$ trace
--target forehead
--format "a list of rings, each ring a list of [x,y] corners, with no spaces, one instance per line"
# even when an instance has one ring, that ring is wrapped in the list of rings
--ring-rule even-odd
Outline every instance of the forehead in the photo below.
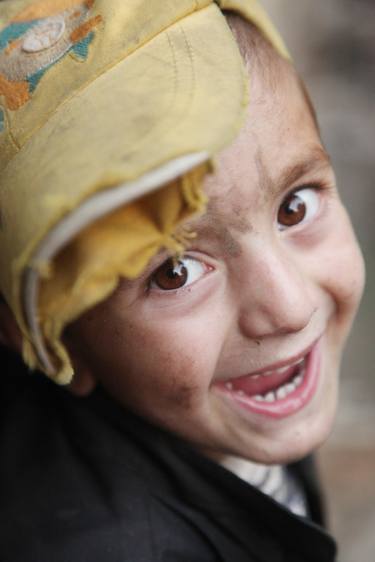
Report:
[[[332,173],[329,158],[322,145],[315,119],[300,80],[289,62],[282,60],[275,52],[273,64],[278,80],[270,78],[259,65],[252,65],[249,70],[249,93],[250,99],[245,123],[234,142],[217,157],[215,173],[206,179],[205,189],[209,199],[207,214],[193,223],[195,228],[206,233],[208,228],[215,230],[223,226],[231,231],[244,232],[254,227],[248,216],[253,216],[268,202],[283,192],[302,184],[305,180],[314,176]]]

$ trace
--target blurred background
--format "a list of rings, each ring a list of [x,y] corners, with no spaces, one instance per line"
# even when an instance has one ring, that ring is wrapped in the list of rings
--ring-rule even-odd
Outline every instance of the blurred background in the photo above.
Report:
[[[367,287],[360,311],[344,359],[342,374],[341,399],[337,422],[331,439],[320,451],[319,462],[326,491],[330,526],[339,543],[340,549],[339,562],[371,562],[375,560],[375,294],[375,86],[375,0],[261,0],[285,38],[297,66],[307,85],[317,110],[324,142],[332,158],[343,200],[348,208],[364,253],[367,267]]]

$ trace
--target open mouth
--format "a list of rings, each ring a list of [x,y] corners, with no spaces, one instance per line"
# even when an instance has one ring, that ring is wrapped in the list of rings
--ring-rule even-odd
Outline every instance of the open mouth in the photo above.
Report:
[[[218,383],[214,385],[242,407],[253,412],[275,418],[282,418],[295,413],[305,406],[312,398],[316,391],[320,369],[320,339],[302,357],[281,367],[265,370]]]

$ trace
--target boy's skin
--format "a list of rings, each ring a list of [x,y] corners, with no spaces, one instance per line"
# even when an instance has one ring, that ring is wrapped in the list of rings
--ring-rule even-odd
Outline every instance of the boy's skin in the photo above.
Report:
[[[198,235],[182,261],[190,273],[187,284],[178,290],[162,290],[158,285],[172,282],[160,267],[168,257],[167,253],[156,256],[142,277],[134,281],[123,281],[111,297],[81,317],[67,329],[65,338],[75,367],[75,376],[70,390],[81,395],[88,394],[99,382],[116,401],[146,418],[192,442],[199,449],[216,458],[229,454],[264,463],[283,463],[303,457],[322,443],[330,432],[336,407],[339,366],[343,348],[363,290],[364,272],[363,261],[348,218],[338,195],[330,162],[321,142],[314,118],[293,68],[265,44],[266,72],[260,60],[252,60],[252,49],[243,38],[245,25],[234,18],[231,23],[251,71],[250,92],[251,102],[246,123],[235,142],[220,154],[215,173],[205,181],[210,202],[207,215],[191,221],[190,226]],[[321,358],[317,388],[312,398],[297,411],[279,418],[257,413],[241,406],[237,398],[221,384],[299,356],[319,340]],[[301,188],[307,215],[289,214],[281,206],[291,192]],[[19,346],[10,316],[6,324],[7,342]],[[254,40],[263,42],[258,33]]]

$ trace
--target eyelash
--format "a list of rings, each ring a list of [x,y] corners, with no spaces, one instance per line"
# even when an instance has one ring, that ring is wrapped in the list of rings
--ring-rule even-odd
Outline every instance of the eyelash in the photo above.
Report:
[[[309,189],[314,191],[318,194],[322,194],[323,192],[328,194],[333,192],[334,187],[332,184],[320,182],[310,182],[301,185],[293,189],[286,194],[278,205],[276,215],[276,223],[278,223],[277,216],[281,209],[283,204],[289,199],[303,191]],[[282,232],[288,230],[291,228],[296,228],[300,225],[305,224],[303,220],[295,225],[287,226],[284,228],[278,228]],[[319,208],[317,212],[319,213],[322,202],[320,200],[319,204]]]
[[[307,189],[309,188],[321,193],[328,193],[326,194],[333,192],[334,188],[334,185],[330,183],[321,181],[313,181],[308,183],[302,184],[302,185],[292,189],[286,196],[287,197],[296,193],[297,193],[302,190]]]
[[[149,294],[153,292],[161,294],[179,294],[183,292],[190,292],[192,287],[202,278],[214,270],[214,267],[201,258],[199,258],[190,254],[185,254],[180,258],[175,258],[177,263],[179,265],[185,264],[185,270],[188,262],[194,262],[200,266],[201,268],[205,270],[198,278],[189,283],[177,288],[171,289],[164,289],[152,286],[155,281],[156,276],[159,270],[165,265],[167,266],[169,261],[175,259],[170,257],[160,263],[160,265],[153,269],[152,273],[147,277],[146,286],[146,293]],[[188,271],[188,276],[186,281],[195,275]]]
[[[313,189],[319,192],[325,191],[331,189],[331,185],[316,181],[316,182],[312,181],[314,182],[309,182],[292,189],[286,196],[287,197],[305,189]]]

